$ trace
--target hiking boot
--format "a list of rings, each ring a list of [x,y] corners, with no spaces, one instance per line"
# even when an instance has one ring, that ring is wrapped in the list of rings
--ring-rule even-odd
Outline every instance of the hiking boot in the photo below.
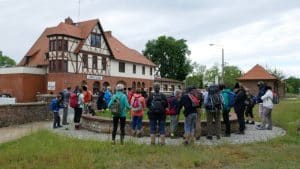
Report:
[[[207,136],[206,137],[208,140],[212,140],[214,138],[211,136]]]
[[[114,145],[116,144],[116,141],[114,140],[112,140],[111,144]]]
[[[249,121],[247,120],[244,122],[247,124],[249,124]]]
[[[224,137],[230,137],[230,133],[225,133]]]
[[[216,136],[217,140],[221,139],[221,137],[222,136],[218,135]]]
[[[160,138],[160,145],[165,145],[165,135],[161,135]]]
[[[151,142],[150,143],[151,145],[155,145],[155,134],[150,134],[150,138]]]
[[[244,135],[245,134],[244,131],[239,131],[234,134]]]
[[[252,122],[248,123],[254,125],[255,123],[255,121],[250,121]]]

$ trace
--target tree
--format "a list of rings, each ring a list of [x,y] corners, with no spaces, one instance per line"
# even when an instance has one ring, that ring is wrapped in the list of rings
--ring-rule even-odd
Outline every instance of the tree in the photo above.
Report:
[[[14,60],[7,56],[2,55],[2,52],[0,52],[1,53],[0,58],[0,66],[15,66],[16,64],[16,62]]]
[[[191,75],[186,78],[186,85],[189,86],[194,86],[198,88],[202,88],[204,87],[203,82],[203,78],[205,73],[206,67],[205,65],[199,65],[198,63],[194,62],[192,64],[193,67],[193,71]]]
[[[290,77],[289,78],[284,81],[286,81],[287,91],[289,93],[299,94],[300,90],[300,79],[292,76]]]
[[[193,71],[192,70],[191,61],[186,57],[191,54],[186,43],[186,40],[182,39],[177,40],[172,37],[161,36],[154,40],[149,40],[146,44],[145,49],[143,53],[146,57],[152,61],[157,65],[158,65],[158,70],[160,73],[161,77],[171,78],[173,79],[180,80],[180,81],[184,80],[189,73]]]
[[[234,88],[235,83],[238,82],[235,80],[239,77],[241,77],[242,73],[241,75],[241,70],[236,66],[231,66],[229,65],[224,67],[224,83],[226,86],[226,87],[230,88]]]
[[[208,69],[205,73],[205,80],[208,82],[215,82],[215,78],[218,77],[219,80],[221,76],[220,77],[221,73],[220,72],[217,64],[215,64],[215,65]]]
[[[267,71],[274,76],[280,80],[283,80],[285,77],[284,73],[282,73],[284,72],[276,68],[272,69],[267,68]]]

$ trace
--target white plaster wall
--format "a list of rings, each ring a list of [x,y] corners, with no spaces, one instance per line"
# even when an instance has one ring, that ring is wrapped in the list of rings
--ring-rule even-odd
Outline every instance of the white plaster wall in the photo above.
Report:
[[[121,72],[119,72],[119,61],[117,60],[111,60],[111,67],[110,72],[111,76],[123,77],[134,78],[147,79],[154,80],[154,71],[151,77],[150,74],[150,68],[149,66],[145,66],[145,75],[142,75],[142,66],[144,66],[139,64],[135,64],[136,66],[136,74],[133,74],[133,63],[131,63],[125,62],[125,73]]]
[[[22,74],[20,73],[27,74],[36,74],[45,75],[47,71],[47,69],[46,68],[42,68],[28,67],[9,67],[7,68],[0,68],[0,74]]]

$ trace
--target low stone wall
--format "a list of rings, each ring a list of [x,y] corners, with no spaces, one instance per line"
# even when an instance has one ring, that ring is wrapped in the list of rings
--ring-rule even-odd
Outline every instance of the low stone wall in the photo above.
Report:
[[[44,102],[35,102],[31,103],[20,103],[8,105],[0,105],[0,127],[6,127],[8,126],[22,124],[30,122],[38,121],[49,120],[53,118],[51,113],[48,108],[48,104]]]
[[[111,133],[113,128],[112,119],[110,118],[102,117],[98,116],[82,115],[81,122],[81,126],[86,129],[92,131],[104,133]],[[237,132],[238,130],[238,122],[235,114],[231,113],[230,119],[231,123],[231,132]],[[143,120],[143,125],[142,123],[143,129],[143,135],[145,136],[149,136],[150,131],[149,130],[149,121],[147,120]],[[207,135],[207,122],[202,120],[201,125],[201,134],[203,135]],[[126,120],[125,133],[127,134],[131,134],[131,121],[132,120],[128,119]],[[184,122],[180,120],[178,127],[178,134],[182,136],[184,132]],[[166,126],[166,133],[167,137],[170,133],[170,129],[169,127],[170,125],[168,120]],[[225,131],[225,126],[223,120],[222,122],[222,133],[226,132]],[[118,131],[119,133],[119,128]]]

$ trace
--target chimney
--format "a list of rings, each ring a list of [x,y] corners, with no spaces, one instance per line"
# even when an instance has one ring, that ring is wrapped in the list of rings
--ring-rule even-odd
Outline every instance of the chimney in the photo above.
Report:
[[[111,36],[112,38],[112,31],[107,31],[105,33],[108,35],[106,36],[110,38]]]
[[[68,24],[73,25],[73,20],[69,17],[67,18],[65,18],[65,23]]]

